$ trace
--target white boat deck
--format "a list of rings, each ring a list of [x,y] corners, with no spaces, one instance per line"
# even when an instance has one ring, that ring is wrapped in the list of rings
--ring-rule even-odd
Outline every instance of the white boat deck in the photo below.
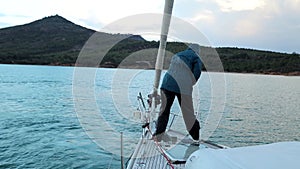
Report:
[[[161,153],[159,149],[153,140],[147,139],[143,138],[145,139],[141,139],[136,150],[134,151],[136,151],[132,157],[129,164],[127,168],[130,169],[140,169],[144,168],[146,169],[150,168],[163,169],[167,169],[171,168],[168,163],[167,161]],[[173,168],[184,168],[185,165],[183,164],[171,164],[175,167]]]
[[[144,169],[152,168],[163,169],[167,169],[171,168],[168,163],[166,159],[164,157],[160,152],[158,148],[153,140],[146,139],[142,139],[144,140],[141,140],[139,149],[135,157],[132,158],[133,162],[132,165],[129,165],[128,168],[133,169],[137,169],[146,168]],[[173,168],[184,168],[184,164],[171,164],[175,167]]]
[[[127,169],[147,169],[151,168],[160,169],[167,169],[172,168],[168,163],[168,162],[162,153],[160,149],[153,140],[149,139],[149,136],[146,136],[140,140],[137,147],[130,160],[127,166]],[[159,143],[160,145],[163,149],[165,154],[167,154],[169,159],[172,163],[172,166],[176,169],[181,169],[185,168],[185,161],[183,160],[179,160],[171,156],[175,154],[169,153],[172,152],[167,150],[171,150],[175,148],[183,148],[181,147],[176,147],[177,145],[186,146],[187,149],[190,144],[191,143],[182,143],[180,138],[176,143],[172,145],[170,142],[170,144],[163,142]],[[209,142],[201,141],[199,146],[192,146],[198,149],[200,148],[204,148],[208,147],[211,148],[216,149],[225,148],[218,145],[213,144]],[[176,151],[180,153],[179,156],[184,156],[186,152],[184,152],[184,148],[182,151]],[[178,136],[179,133],[172,131],[172,135],[174,136],[174,134]],[[190,155],[193,152],[189,152]]]

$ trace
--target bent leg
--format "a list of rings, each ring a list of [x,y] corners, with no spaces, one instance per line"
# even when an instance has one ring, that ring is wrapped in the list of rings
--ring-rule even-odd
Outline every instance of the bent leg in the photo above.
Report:
[[[161,101],[160,113],[157,122],[155,135],[161,134],[161,133],[165,132],[168,123],[170,112],[170,110],[175,98],[175,93],[165,90],[161,89],[161,95],[162,103]]]
[[[199,136],[200,124],[198,120],[197,120],[195,115],[194,112],[192,97],[193,96],[187,95],[182,95],[178,94],[177,97],[179,100],[180,105],[182,113],[186,127],[186,128],[191,136],[192,136],[194,140],[199,140]]]

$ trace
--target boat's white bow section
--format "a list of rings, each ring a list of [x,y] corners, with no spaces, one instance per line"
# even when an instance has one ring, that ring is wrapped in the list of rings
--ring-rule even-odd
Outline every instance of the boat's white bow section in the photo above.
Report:
[[[186,166],[187,169],[300,169],[300,142],[281,142],[277,143],[263,145],[244,147],[224,149],[202,149],[193,153],[187,161]]]

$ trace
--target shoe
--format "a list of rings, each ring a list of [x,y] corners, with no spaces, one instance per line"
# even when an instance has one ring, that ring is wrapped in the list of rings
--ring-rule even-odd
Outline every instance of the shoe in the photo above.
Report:
[[[169,135],[165,133],[155,134],[157,133],[153,134],[153,135],[151,139],[152,140],[156,140],[154,141],[161,142],[162,141],[167,142],[171,141],[171,139]]]
[[[156,142],[161,142],[162,138],[162,134],[164,133],[158,134],[154,133],[152,136],[151,140],[158,141]]]
[[[192,141],[191,145],[195,145],[199,146],[200,144],[200,139],[194,139],[190,134],[190,139],[191,137]]]
[[[157,141],[157,142],[161,142],[161,140],[162,140],[160,136],[153,135],[150,140]]]
[[[200,144],[200,140],[196,140],[192,139],[194,141],[190,144],[192,145],[199,146]]]

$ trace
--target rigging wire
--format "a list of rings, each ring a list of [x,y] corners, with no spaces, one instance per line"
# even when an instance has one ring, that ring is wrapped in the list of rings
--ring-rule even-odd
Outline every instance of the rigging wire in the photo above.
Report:
[[[155,144],[158,148],[160,152],[166,160],[169,165],[172,169],[174,169],[174,167],[171,161],[168,157],[164,152],[163,149],[159,143],[156,138],[153,138],[153,134],[148,124],[147,126],[146,126],[150,134],[153,139],[153,140],[155,143]]]

